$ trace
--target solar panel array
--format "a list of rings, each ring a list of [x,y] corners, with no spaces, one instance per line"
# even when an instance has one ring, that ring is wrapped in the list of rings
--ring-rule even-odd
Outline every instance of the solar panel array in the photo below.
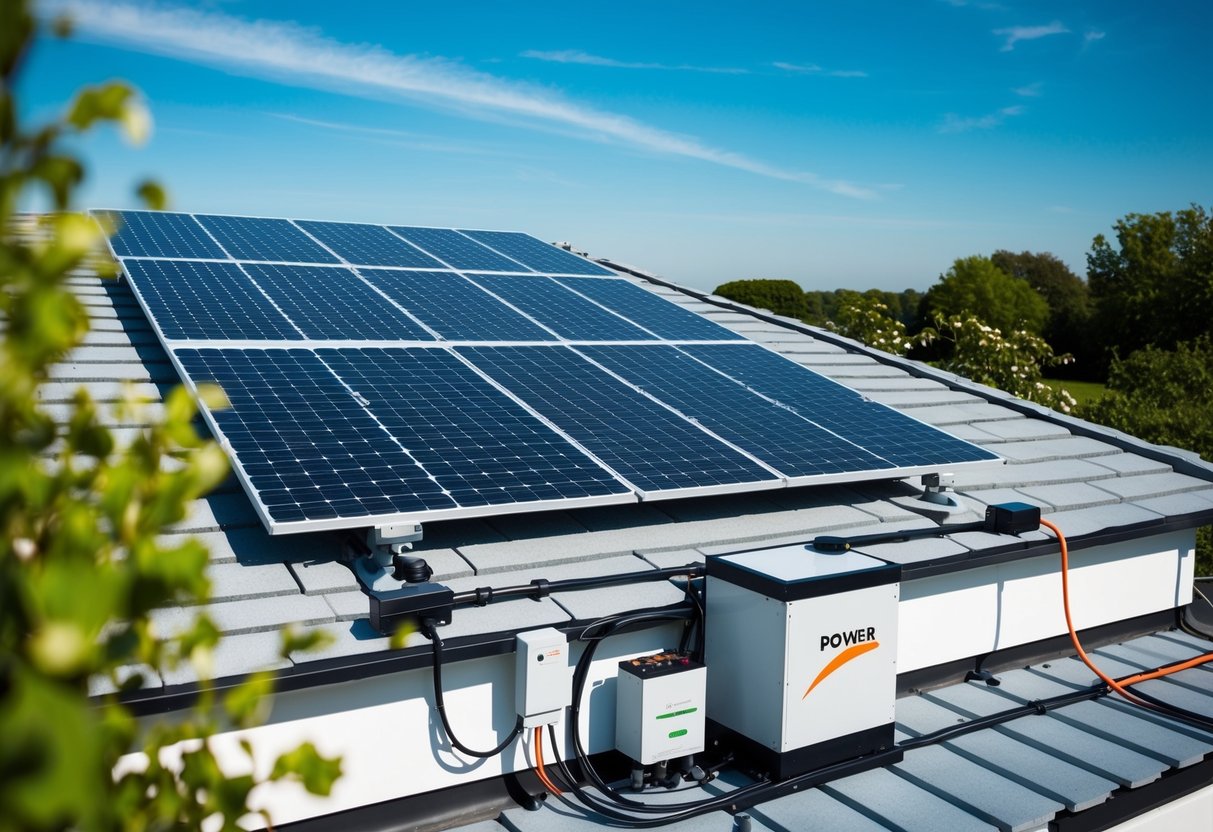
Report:
[[[998,462],[996,456],[865,398],[643,288],[597,264],[522,233],[126,211],[109,213],[119,229],[110,242],[143,308],[187,384],[219,383],[231,406],[205,413],[270,533],[370,526],[751,490],[823,482],[901,477],[958,465]]]

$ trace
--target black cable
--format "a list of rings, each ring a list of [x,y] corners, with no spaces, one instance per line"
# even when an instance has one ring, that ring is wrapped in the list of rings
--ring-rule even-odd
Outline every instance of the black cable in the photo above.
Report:
[[[512,731],[498,746],[488,751],[478,751],[467,746],[458,739],[452,729],[446,713],[442,682],[442,653],[443,645],[435,630],[435,622],[431,619],[427,619],[422,628],[423,633],[431,639],[433,650],[433,683],[436,709],[447,736],[452,746],[464,754],[478,758],[489,758],[499,755],[523,732],[523,719],[520,714]]]
[[[1213,718],[1188,710],[1145,693],[1130,685],[1129,690],[1136,696],[1151,706],[1150,710],[1192,725],[1205,731],[1213,732]]]
[[[482,587],[455,594],[453,600],[454,605],[474,604],[483,605],[494,601],[512,598],[542,598],[553,592],[572,591],[646,582],[653,582],[681,576],[698,577],[704,574],[704,564],[690,563],[683,566],[644,570],[634,572],[550,581],[537,580],[527,584],[502,587]]]

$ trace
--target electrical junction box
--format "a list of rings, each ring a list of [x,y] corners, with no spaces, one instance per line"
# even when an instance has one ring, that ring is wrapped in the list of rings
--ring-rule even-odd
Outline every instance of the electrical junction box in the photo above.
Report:
[[[518,633],[516,637],[515,653],[516,657],[515,698],[517,713],[522,716],[524,728],[530,728],[555,723],[560,717],[565,706],[570,704],[572,682],[567,637],[562,633],[551,627]]]
[[[709,720],[740,746],[739,750],[779,780],[893,746],[900,566],[850,551],[827,555],[798,545],[707,558],[705,625]]]
[[[616,748],[642,766],[702,752],[705,742],[706,668],[682,653],[661,653],[620,662],[617,679]]]

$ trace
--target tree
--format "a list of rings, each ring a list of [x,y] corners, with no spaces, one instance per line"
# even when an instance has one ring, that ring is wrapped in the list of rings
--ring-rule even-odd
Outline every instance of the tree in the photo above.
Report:
[[[1016,396],[1069,413],[1076,401],[1068,391],[1054,389],[1043,382],[1043,369],[1069,361],[1069,356],[1056,356],[1049,344],[1037,335],[1025,330],[1014,330],[1006,334],[971,315],[957,315],[947,318],[937,317],[933,328],[924,329],[919,337],[922,342],[942,341],[950,347],[942,360],[935,362],[940,368],[980,383],[999,388]]]
[[[805,298],[805,294],[799,285],[792,280],[770,279],[748,279],[728,282],[719,286],[714,290],[714,294],[757,308],[768,310],[776,314],[802,320],[807,318],[809,311]]]
[[[1089,332],[1091,312],[1090,291],[1085,281],[1073,273],[1065,263],[1050,253],[1013,252],[998,250],[990,257],[994,265],[1011,276],[1025,281],[1044,298],[1048,306],[1048,319],[1042,334],[1057,353],[1068,353],[1075,356],[1075,362],[1070,365],[1078,376],[1102,378]]]
[[[931,320],[937,316],[950,317],[972,315],[988,325],[1006,332],[1025,330],[1038,335],[1043,331],[1049,312],[1045,299],[1024,281],[1015,279],[994,265],[988,257],[973,256],[956,260],[950,270],[927,292],[923,302],[926,313],[924,319]]]
[[[209,589],[205,575],[209,555],[198,540],[169,544],[160,532],[183,517],[187,503],[206,493],[227,475],[227,460],[214,442],[199,439],[191,424],[196,406],[182,388],[165,397],[163,419],[121,444],[105,426],[99,408],[83,390],[76,393],[67,424],[56,424],[38,405],[40,387],[54,364],[83,341],[89,317],[66,283],[69,273],[97,259],[104,231],[88,217],[67,212],[86,169],[65,147],[100,124],[118,124],[133,141],[145,137],[150,121],[132,88],[113,82],[79,91],[61,119],[27,130],[15,94],[18,73],[34,35],[36,22],[25,1],[0,0],[0,343],[0,676],[0,830],[198,828],[237,829],[257,777],[222,772],[207,740],[215,731],[254,724],[268,699],[270,677],[258,673],[219,700],[204,689],[194,710],[143,731],[115,696],[96,703],[88,695],[90,677],[105,676],[121,691],[142,682],[131,666],[163,667],[188,660],[203,668],[220,635],[203,615],[182,635],[159,639],[149,624],[149,612],[158,606],[205,602]],[[327,793],[340,768],[307,744],[280,756],[267,779],[298,778],[310,792]],[[33,228],[14,211],[35,192],[47,194],[56,211]],[[117,761],[136,748],[145,752],[145,765],[114,774]],[[281,649],[288,652],[315,644],[316,638],[287,632]],[[147,183],[139,191],[157,208],[163,192]],[[222,392],[201,390],[213,406],[222,406]],[[178,765],[159,752],[177,745]],[[123,407],[138,410],[142,403],[130,399]]]
[[[839,294],[847,293],[839,303],[835,319],[827,322],[827,327],[857,341],[895,355],[904,355],[915,342],[907,334],[905,324],[897,318],[887,304],[879,297],[882,293],[875,290],[864,294],[840,290]]]
[[[1168,350],[1180,341],[1193,339],[1211,331],[1213,316],[1213,217],[1202,206],[1195,205],[1175,213],[1129,214],[1115,223],[1116,247],[1102,235],[1097,236],[1088,255],[1088,278],[1095,307],[1095,322],[1099,340],[1109,352],[1116,351],[1123,356],[1149,344]]]
[[[1191,341],[1179,342],[1172,351],[1150,346],[1135,352],[1126,359],[1113,361],[1108,381],[1108,393],[1084,405],[1079,413],[1082,418],[1118,429],[1154,443],[1179,447],[1198,452],[1205,460],[1213,460],[1213,336],[1207,334]],[[1199,532],[1198,561],[1199,574],[1213,574],[1213,532],[1207,527]]]

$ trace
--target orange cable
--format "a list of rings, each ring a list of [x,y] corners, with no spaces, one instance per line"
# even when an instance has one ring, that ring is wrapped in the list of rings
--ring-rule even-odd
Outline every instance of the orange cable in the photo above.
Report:
[[[563,791],[554,784],[546,772],[544,765],[542,749],[542,726],[536,726],[534,734],[534,747],[536,763],[536,774],[540,780],[550,793],[558,797],[563,795]]]
[[[1136,696],[1127,689],[1131,685],[1158,678],[1203,664],[1213,660],[1213,653],[1207,653],[1179,663],[1153,671],[1134,675],[1118,681],[1110,677],[1095,665],[1082,646],[1072,620],[1069,595],[1069,571],[1068,548],[1064,534],[1059,527],[1042,517],[1040,525],[1049,529],[1058,539],[1061,557],[1061,570],[1063,601],[1066,623],[1072,643],[1081,659],[1108,687],[1135,704],[1153,709],[1153,706]]]

